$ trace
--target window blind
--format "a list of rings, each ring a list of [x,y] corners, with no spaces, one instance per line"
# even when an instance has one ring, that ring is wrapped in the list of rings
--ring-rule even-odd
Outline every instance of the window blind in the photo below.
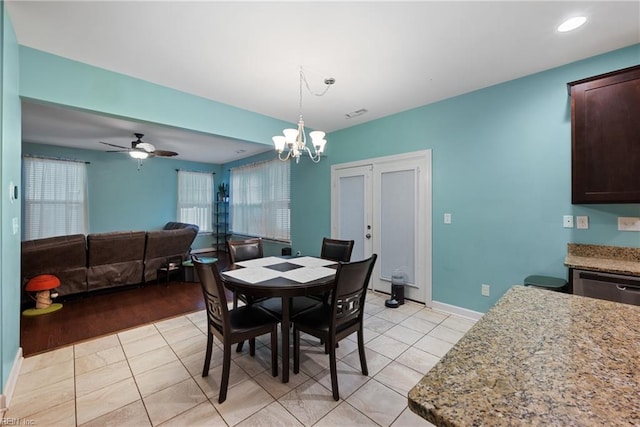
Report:
[[[88,208],[86,164],[79,162],[38,158],[23,158],[24,186],[24,239],[29,240],[62,235],[83,234],[88,234]]]
[[[286,241],[290,241],[290,162],[282,162],[278,159],[232,168],[230,176],[231,229],[232,233]]]
[[[213,198],[213,175],[208,173],[184,171],[178,170],[178,194],[177,213],[176,217],[179,222],[194,224],[199,227],[199,232],[212,232]]]

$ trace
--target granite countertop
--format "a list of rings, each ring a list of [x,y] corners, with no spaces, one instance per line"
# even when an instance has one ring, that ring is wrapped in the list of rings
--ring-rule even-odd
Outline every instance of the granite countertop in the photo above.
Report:
[[[569,243],[565,263],[566,267],[619,274],[636,275],[640,275],[640,248],[634,248],[600,245],[594,245]]]
[[[566,426],[640,425],[640,312],[640,307],[528,287],[514,286],[481,319],[424,377],[409,393],[409,406],[411,410],[438,426],[512,426],[516,425],[537,426],[561,425]]]

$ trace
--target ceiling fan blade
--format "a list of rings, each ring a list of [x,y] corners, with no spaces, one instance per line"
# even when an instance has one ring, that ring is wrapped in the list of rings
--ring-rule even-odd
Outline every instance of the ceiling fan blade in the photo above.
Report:
[[[105,152],[112,153],[129,152],[132,150],[124,149],[122,150],[108,150]]]
[[[99,141],[99,143],[110,146],[118,148],[125,150],[130,150],[126,147],[125,147],[118,145],[101,141]]]
[[[153,153],[154,156],[163,157],[171,157],[176,156],[179,154],[177,153],[172,151],[162,150],[155,150]]]

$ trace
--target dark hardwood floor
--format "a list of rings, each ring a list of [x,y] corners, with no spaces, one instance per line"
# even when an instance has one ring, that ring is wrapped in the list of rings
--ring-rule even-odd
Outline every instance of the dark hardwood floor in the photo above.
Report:
[[[132,287],[58,301],[64,305],[61,310],[48,314],[33,317],[21,316],[20,339],[24,357],[28,356],[153,322],[205,309],[199,282],[172,281],[168,282],[150,283],[136,287]],[[227,262],[226,255],[221,254],[219,263],[224,266]]]

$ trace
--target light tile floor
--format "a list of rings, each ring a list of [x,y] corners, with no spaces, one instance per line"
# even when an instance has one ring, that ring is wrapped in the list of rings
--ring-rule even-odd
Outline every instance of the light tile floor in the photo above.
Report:
[[[369,292],[365,307],[365,343],[369,377],[361,374],[355,334],[341,342],[337,352],[340,401],[333,401],[328,365],[329,359],[315,338],[302,336],[300,374],[291,374],[289,383],[285,384],[270,375],[269,336],[258,338],[255,358],[249,356],[247,344],[242,354],[233,352],[227,400],[222,405],[217,402],[221,372],[222,350],[215,346],[210,373],[205,379],[201,375],[206,344],[206,315],[203,311],[166,320],[26,358],[5,420],[15,420],[23,425],[50,426],[326,426],[344,425],[417,426],[431,424],[414,414],[407,406],[407,393],[473,325],[474,321],[437,312],[410,302],[392,310],[384,306],[385,295]]]

